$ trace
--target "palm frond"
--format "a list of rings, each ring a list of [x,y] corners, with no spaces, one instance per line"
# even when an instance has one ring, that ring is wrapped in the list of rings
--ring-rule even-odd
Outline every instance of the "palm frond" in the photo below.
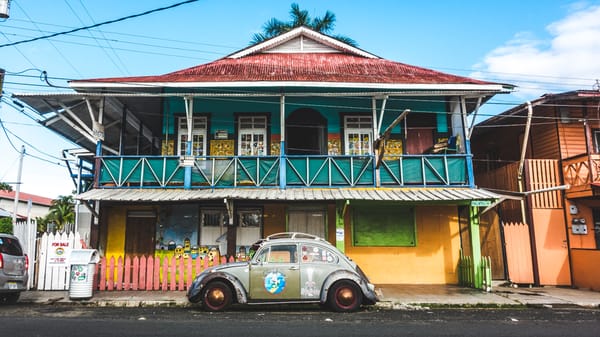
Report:
[[[358,47],[358,43],[354,40],[346,36],[340,35],[331,36],[331,37],[337,40],[347,44],[354,47]]]
[[[329,11],[328,10],[322,18],[315,18],[312,25],[314,30],[318,32],[325,33],[325,34],[333,30],[336,21],[335,14]]]

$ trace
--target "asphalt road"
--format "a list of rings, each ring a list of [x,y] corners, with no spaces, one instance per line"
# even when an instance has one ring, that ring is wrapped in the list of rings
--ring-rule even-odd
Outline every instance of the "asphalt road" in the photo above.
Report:
[[[17,305],[0,307],[0,336],[42,336],[46,337],[63,336],[159,336],[163,337],[186,336],[287,336],[379,336],[508,336],[512,337],[519,336],[600,336],[600,309],[553,308],[503,309],[455,309],[405,310],[368,310],[350,314],[340,314],[322,310],[317,306],[295,307],[253,307],[249,309],[236,309],[223,313],[208,313],[195,308],[166,307],[154,308],[127,308],[54,305]]]

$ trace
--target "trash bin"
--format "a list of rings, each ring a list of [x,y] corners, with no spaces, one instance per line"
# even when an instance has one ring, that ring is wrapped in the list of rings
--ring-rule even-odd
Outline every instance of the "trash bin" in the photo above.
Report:
[[[71,299],[82,299],[91,298],[93,294],[93,287],[95,272],[95,267],[99,260],[98,252],[94,249],[72,249],[70,257],[70,274],[69,297]]]

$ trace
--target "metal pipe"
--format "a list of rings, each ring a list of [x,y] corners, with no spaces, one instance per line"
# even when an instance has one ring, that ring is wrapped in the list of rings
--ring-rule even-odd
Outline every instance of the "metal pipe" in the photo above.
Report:
[[[528,111],[527,118],[522,146],[521,153],[518,170],[518,174],[517,178],[518,182],[519,192],[522,193],[524,188],[523,183],[523,175],[524,163],[527,147],[530,129],[532,117],[532,106],[530,101],[527,101],[527,107]],[[523,223],[527,223],[526,219],[525,208],[525,200],[521,200],[521,214]]]

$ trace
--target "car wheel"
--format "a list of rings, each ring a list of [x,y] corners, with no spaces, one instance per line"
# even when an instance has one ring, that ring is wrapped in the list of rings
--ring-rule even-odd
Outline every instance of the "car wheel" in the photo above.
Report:
[[[232,302],[232,292],[229,286],[223,282],[219,281],[213,281],[206,286],[202,296],[204,308],[210,311],[220,311],[224,310],[229,307]]]
[[[0,303],[5,304],[16,304],[20,296],[20,292],[15,292],[13,293],[9,293],[1,295],[0,296]]]
[[[330,289],[328,295],[328,304],[332,310],[339,312],[350,312],[358,310],[362,302],[362,292],[354,282],[348,281],[337,281]]]

